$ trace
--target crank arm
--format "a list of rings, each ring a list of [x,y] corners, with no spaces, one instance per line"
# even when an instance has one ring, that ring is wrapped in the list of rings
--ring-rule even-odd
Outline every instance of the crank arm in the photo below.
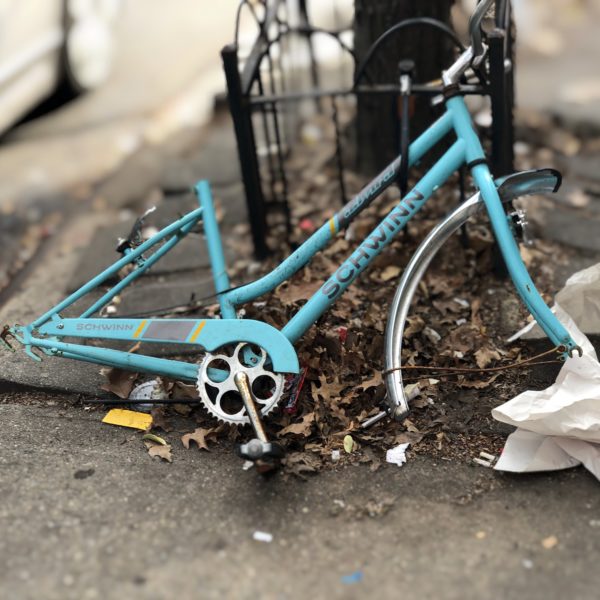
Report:
[[[273,442],[269,442],[264,427],[259,410],[252,395],[248,375],[244,372],[237,372],[234,377],[234,381],[241,396],[256,437],[245,444],[241,444],[238,448],[238,453],[241,457],[256,463],[258,469],[262,474],[271,471],[279,466],[279,461],[284,455],[283,448],[278,444]]]

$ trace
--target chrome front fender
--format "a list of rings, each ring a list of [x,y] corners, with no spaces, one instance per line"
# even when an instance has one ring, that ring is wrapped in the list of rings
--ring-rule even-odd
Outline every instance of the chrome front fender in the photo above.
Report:
[[[432,230],[418,248],[404,271],[390,309],[385,338],[385,382],[387,390],[387,397],[392,417],[401,421],[409,412],[408,400],[404,391],[401,369],[402,364],[401,359],[404,327],[412,300],[419,283],[430,263],[445,242],[463,225],[484,206],[481,194],[477,193],[460,205]],[[498,180],[498,191],[502,202],[507,203],[521,196],[552,193],[560,187],[562,178],[558,171],[551,169],[542,169],[516,173]]]

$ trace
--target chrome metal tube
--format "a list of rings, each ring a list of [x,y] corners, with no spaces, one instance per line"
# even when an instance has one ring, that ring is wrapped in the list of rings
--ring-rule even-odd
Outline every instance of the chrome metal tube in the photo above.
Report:
[[[260,413],[252,396],[249,379],[247,373],[242,371],[235,374],[234,377],[234,381],[242,398],[243,403],[245,407],[251,424],[258,440],[263,443],[268,443],[268,441],[260,415]]]

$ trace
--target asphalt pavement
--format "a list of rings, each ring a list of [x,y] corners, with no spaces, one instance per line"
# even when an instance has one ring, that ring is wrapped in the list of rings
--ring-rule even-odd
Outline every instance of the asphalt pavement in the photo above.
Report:
[[[173,432],[174,462],[170,464],[148,457],[136,433],[100,424],[99,413],[69,406],[69,398],[54,401],[50,395],[27,405],[9,402],[0,406],[3,446],[0,456],[1,592],[6,598],[59,600],[109,598],[185,599],[200,598],[282,599],[311,598],[453,599],[500,598],[596,598],[598,585],[597,556],[600,549],[600,500],[597,481],[580,471],[523,477],[498,474],[480,467],[417,459],[401,468],[389,465],[374,473],[362,466],[335,469],[305,481],[279,477],[266,480],[243,468],[227,447],[209,452],[184,449],[176,440],[181,431]],[[256,530],[273,535],[271,543],[253,540]]]

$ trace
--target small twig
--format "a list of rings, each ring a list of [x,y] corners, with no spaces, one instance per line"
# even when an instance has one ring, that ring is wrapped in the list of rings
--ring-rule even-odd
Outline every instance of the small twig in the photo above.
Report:
[[[386,376],[391,373],[398,371],[415,370],[422,370],[438,372],[447,372],[451,374],[485,373],[498,372],[512,369],[521,368],[544,364],[555,364],[562,361],[535,361],[538,359],[559,352],[559,346],[524,360],[514,363],[495,367],[481,368],[459,367],[428,366],[408,365],[397,367],[384,371],[383,375]]]
[[[482,371],[478,369],[473,369],[471,370],[467,370],[456,372],[437,373],[435,372],[427,375],[430,377],[441,378],[445,378],[464,375],[480,373]],[[562,361],[541,361],[535,363],[520,365],[521,368],[534,367],[539,365],[564,364]],[[409,377],[403,378],[403,383],[410,383],[422,381],[426,376],[422,376],[420,377]],[[513,368],[510,365],[509,368]]]

